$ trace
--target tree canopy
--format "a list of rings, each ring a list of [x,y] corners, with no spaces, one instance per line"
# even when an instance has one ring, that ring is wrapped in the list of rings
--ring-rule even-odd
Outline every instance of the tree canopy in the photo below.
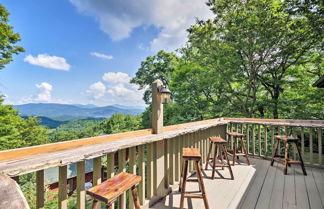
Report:
[[[323,105],[324,91],[311,86],[320,77],[324,75],[323,67],[323,5],[318,1],[307,1],[303,2],[292,0],[283,1],[277,0],[251,0],[247,1],[235,0],[210,0],[206,3],[214,14],[214,18],[204,21],[197,19],[197,23],[188,29],[188,41],[185,47],[178,49],[179,54],[171,66],[173,70],[148,67],[139,69],[133,81],[139,81],[146,80],[146,86],[166,70],[168,74],[165,84],[169,85],[173,93],[174,103],[165,109],[166,123],[176,123],[181,121],[200,120],[206,118],[228,116],[273,118],[324,119]],[[154,66],[163,66],[164,60],[154,60]],[[155,74],[151,74],[153,68]]]
[[[24,51],[24,49],[20,46],[15,45],[19,40],[20,42],[20,36],[17,32],[16,34],[13,30],[13,27],[8,24],[9,20],[9,13],[4,6],[0,4],[0,69],[4,68],[4,66],[12,61],[12,56],[13,54],[17,54]]]

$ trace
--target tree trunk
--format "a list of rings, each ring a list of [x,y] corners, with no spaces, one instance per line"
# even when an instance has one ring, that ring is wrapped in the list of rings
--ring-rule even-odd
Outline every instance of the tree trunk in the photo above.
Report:
[[[272,98],[273,102],[273,117],[274,119],[278,119],[278,107],[279,103],[280,89],[277,85],[274,89],[274,93]]]

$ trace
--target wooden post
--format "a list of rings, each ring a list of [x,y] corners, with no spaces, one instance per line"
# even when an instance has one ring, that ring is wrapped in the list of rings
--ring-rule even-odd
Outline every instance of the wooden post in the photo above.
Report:
[[[58,201],[58,205],[59,209],[67,209],[67,166],[60,166],[59,169],[59,188]]]
[[[135,174],[136,176],[136,147],[134,146],[135,147],[130,147],[129,150],[129,171],[131,174]],[[130,192],[128,190],[129,194],[129,208],[132,209],[134,208],[134,203],[133,198]],[[148,178],[150,175],[151,174],[148,174]],[[148,160],[149,162],[149,159]]]
[[[254,127],[256,126],[252,125],[252,133],[251,131],[252,139],[252,154],[255,155],[255,131],[254,133],[255,128]]]
[[[180,171],[180,141],[182,137],[180,136],[176,137],[175,140],[174,148],[175,154],[175,181],[179,181]]]
[[[125,149],[123,149],[118,151],[118,170],[119,174],[120,172],[124,172],[126,171],[125,164]],[[124,192],[120,197],[120,209],[126,209],[126,193]]]
[[[86,208],[85,201],[85,161],[79,161],[81,162],[77,162],[77,209],[84,209]]]
[[[154,175],[153,179],[154,185],[154,189],[155,195],[157,196],[157,200],[159,198],[165,197],[163,196],[166,195],[167,191],[165,185],[165,179],[164,152],[164,140],[159,141],[155,142],[154,143]]]
[[[304,156],[305,142],[304,127],[301,127],[301,154],[303,159],[305,160]]]
[[[95,186],[101,183],[102,181],[102,172],[101,157],[98,157],[93,159],[93,181],[92,179],[93,186]],[[98,207],[95,209],[97,209],[101,208],[101,204],[98,204]]]
[[[309,156],[310,160],[310,164],[313,164],[313,128],[310,128],[309,133],[309,149],[310,151]]]
[[[176,138],[173,138],[168,140],[168,145],[169,149],[168,147],[169,157],[169,184],[171,185],[175,184],[174,183],[175,164],[174,162],[175,156],[175,151],[174,146],[175,148],[175,142]]]
[[[273,150],[274,146],[274,126],[271,126],[271,150]],[[273,153],[272,152],[272,154],[273,154]]]
[[[258,145],[259,150],[258,154],[260,157],[262,153],[261,138],[261,126],[259,123],[258,128],[258,143],[259,147]]]
[[[147,143],[147,198],[150,199],[152,198],[154,194],[153,181],[154,171],[153,173],[154,165],[153,166],[154,158],[154,154],[153,156],[154,148],[153,143],[149,143],[148,145]]]
[[[108,153],[107,156],[107,177],[108,179],[113,177],[115,174],[115,167],[114,162],[115,164],[115,158],[114,153]],[[114,204],[113,203],[111,207],[114,208]]]
[[[44,170],[40,170],[36,172],[36,208],[39,209],[44,209],[44,194],[45,190],[44,181]]]
[[[322,132],[321,128],[318,128],[318,157],[319,165],[323,164],[322,163]]]
[[[246,124],[246,143],[247,147],[246,145],[248,155],[250,153],[249,150],[250,145],[249,147],[250,142],[249,141],[250,137],[249,124]]]
[[[140,175],[142,179],[139,185],[139,196],[140,204],[143,205],[144,205],[145,199],[145,169],[144,152],[144,145],[140,145],[142,146],[138,146],[139,158],[138,156],[139,162],[139,175]]]
[[[268,150],[267,148],[268,144],[267,142],[268,138],[267,125],[264,125],[264,146],[265,156],[269,155],[267,154]]]
[[[161,98],[158,92],[158,87],[164,84],[159,80],[157,80],[153,82],[152,87],[152,133],[154,134],[158,134],[163,132],[163,105],[161,101]]]

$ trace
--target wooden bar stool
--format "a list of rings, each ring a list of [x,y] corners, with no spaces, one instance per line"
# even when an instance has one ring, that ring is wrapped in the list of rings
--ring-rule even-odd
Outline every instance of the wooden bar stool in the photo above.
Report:
[[[297,143],[298,143],[299,139],[291,136],[284,136],[278,135],[274,137],[277,139],[273,152],[273,156],[271,162],[271,166],[273,166],[274,161],[284,164],[284,174],[287,175],[288,166],[289,166],[292,164],[300,164],[304,175],[307,175],[303,160],[302,156]],[[295,146],[297,150],[299,158],[299,160],[293,160],[289,158],[289,153],[290,143],[293,143]],[[277,152],[279,147],[280,141],[283,141],[285,150],[284,156],[278,155]],[[284,158],[284,160],[282,159],[280,158]]]
[[[230,138],[232,136],[234,140],[233,143],[233,150],[228,150],[230,156],[231,155],[233,158],[233,166],[234,166],[236,161],[236,157],[241,156],[245,156],[246,160],[248,165],[250,165],[249,158],[248,159],[248,154],[245,143],[244,142],[244,134],[243,134],[236,132],[227,132],[227,134],[229,137]],[[237,146],[237,142],[239,138],[239,140],[242,148],[242,152],[238,152]]]
[[[92,209],[96,209],[99,204],[99,202],[104,202],[107,206],[107,208],[112,209],[111,205],[118,197],[126,191],[130,189],[133,197],[134,203],[136,209],[140,209],[140,205],[137,193],[136,187],[140,182],[142,177],[131,174],[123,172],[105,181],[100,184],[93,187],[88,190],[87,193],[89,195],[94,199],[93,202]]]
[[[206,209],[209,209],[209,207],[202,176],[200,165],[201,155],[198,149],[194,148],[183,148],[183,159],[181,176],[179,186],[179,191],[181,192],[180,209],[183,209],[184,205],[184,198],[199,198],[203,199],[204,203]],[[186,187],[186,182],[198,182],[201,194],[186,193],[185,191]],[[197,179],[187,179],[188,166],[189,160],[193,160],[196,169]]]
[[[223,167],[228,167],[229,171],[230,171],[231,179],[234,180],[234,176],[231,167],[228,157],[227,153],[227,141],[220,137],[211,137],[209,138],[210,144],[209,151],[207,157],[205,170],[207,170],[209,164],[212,168],[212,179],[216,178],[215,177],[215,171],[216,167],[222,167],[223,170],[225,168]],[[212,150],[213,145],[215,145],[214,150],[214,154],[213,158],[210,157]],[[217,164],[216,162],[220,160],[221,164]],[[226,162],[224,162],[223,157],[224,155]],[[217,156],[217,153],[217,149],[219,149],[219,152]]]

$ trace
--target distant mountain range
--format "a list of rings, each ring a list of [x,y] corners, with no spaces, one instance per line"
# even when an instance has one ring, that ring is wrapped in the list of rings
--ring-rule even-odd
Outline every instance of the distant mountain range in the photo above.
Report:
[[[136,115],[144,112],[144,108],[138,107],[115,105],[100,107],[93,105],[68,104],[47,103],[31,103],[27,104],[19,105],[14,105],[14,108],[19,111],[20,116],[33,116],[46,117],[50,119],[61,121],[66,121],[79,119],[96,118],[106,118],[116,113],[119,113]]]

